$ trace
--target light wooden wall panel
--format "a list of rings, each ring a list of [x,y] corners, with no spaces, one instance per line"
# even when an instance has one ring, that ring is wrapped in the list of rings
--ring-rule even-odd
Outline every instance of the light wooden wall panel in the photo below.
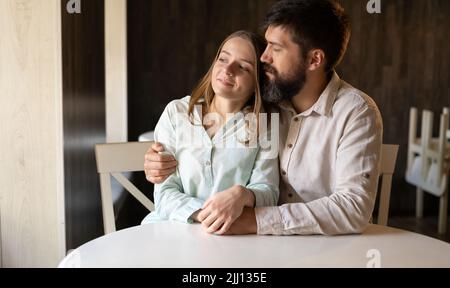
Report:
[[[0,172],[1,249],[3,267],[29,267],[56,266],[65,253],[64,220],[63,206],[64,208],[62,109],[61,33],[61,0],[0,0]]]
[[[126,13],[127,9],[126,4],[126,0],[109,0],[105,2],[105,89],[106,93],[105,97],[106,101],[106,138],[107,142],[126,142],[128,133],[127,120],[127,32]]]

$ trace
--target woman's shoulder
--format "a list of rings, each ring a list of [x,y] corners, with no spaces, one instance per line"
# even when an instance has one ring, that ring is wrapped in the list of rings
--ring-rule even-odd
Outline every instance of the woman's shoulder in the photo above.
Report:
[[[172,100],[166,107],[167,112],[171,114],[176,113],[182,113],[186,112],[187,113],[191,96],[188,95],[180,99]]]

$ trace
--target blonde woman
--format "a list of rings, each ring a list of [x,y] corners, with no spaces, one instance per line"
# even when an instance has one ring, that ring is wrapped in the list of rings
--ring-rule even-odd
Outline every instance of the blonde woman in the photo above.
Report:
[[[161,184],[156,184],[154,192],[155,210],[143,220],[143,224],[164,220],[174,220],[187,223],[202,222],[210,233],[223,234],[240,215],[245,207],[272,206],[277,204],[279,192],[278,188],[279,180],[277,151],[271,156],[262,149],[258,140],[260,136],[258,127],[263,124],[258,121],[262,109],[261,86],[264,76],[259,59],[265,47],[265,43],[260,36],[244,31],[238,31],[227,37],[221,45],[211,67],[191,95],[168,104],[155,129],[155,137],[178,162],[177,170]],[[217,211],[212,214],[207,211]]]

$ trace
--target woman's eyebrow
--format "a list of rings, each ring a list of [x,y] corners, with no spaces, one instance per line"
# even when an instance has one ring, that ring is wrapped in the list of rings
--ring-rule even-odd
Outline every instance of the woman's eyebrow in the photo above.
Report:
[[[253,66],[254,64],[252,61],[244,59],[240,59],[243,61]]]
[[[240,60],[245,62],[251,65],[254,65],[253,61],[244,59],[245,58],[241,58]],[[223,50],[222,49],[221,53],[224,53],[230,56],[231,56],[231,53],[227,52],[229,51]]]

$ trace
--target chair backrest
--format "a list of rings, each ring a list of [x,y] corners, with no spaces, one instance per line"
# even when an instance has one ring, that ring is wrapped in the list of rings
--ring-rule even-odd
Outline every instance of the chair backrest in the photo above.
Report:
[[[128,142],[126,143],[97,144],[95,147],[97,170],[100,175],[102,209],[105,235],[106,234],[116,231],[110,176],[112,176],[130,193],[143,205],[150,211],[154,211],[154,204],[121,173],[125,172],[144,171],[144,155],[151,146],[153,142]]]
[[[154,204],[125,177],[122,173],[127,172],[143,171],[144,155],[151,146],[153,142],[128,142],[126,143],[98,144],[95,146],[97,170],[100,175],[102,209],[105,235],[106,234],[116,231],[110,176],[112,176],[130,193],[143,205],[150,211],[154,211]],[[392,179],[393,172],[394,172],[399,145],[393,145],[383,144],[381,152],[381,164],[380,168],[381,184],[379,207],[378,211],[377,224],[382,225],[387,225]]]
[[[450,165],[446,158],[448,156],[450,144],[450,132],[449,128],[450,108],[444,108],[440,118],[439,134],[438,137],[433,137],[433,126],[434,113],[428,110],[422,110],[422,119],[420,137],[417,137],[417,126],[418,110],[414,107],[410,109],[410,120],[408,150],[408,157],[406,173],[405,177],[407,182],[438,197],[442,197],[447,190],[448,176],[450,169]]]
[[[377,224],[382,225],[387,225],[391,188],[392,180],[392,176],[394,172],[397,157],[399,146],[395,145],[383,144],[381,151],[381,164],[380,168],[381,184],[380,196],[378,214],[377,220]]]

